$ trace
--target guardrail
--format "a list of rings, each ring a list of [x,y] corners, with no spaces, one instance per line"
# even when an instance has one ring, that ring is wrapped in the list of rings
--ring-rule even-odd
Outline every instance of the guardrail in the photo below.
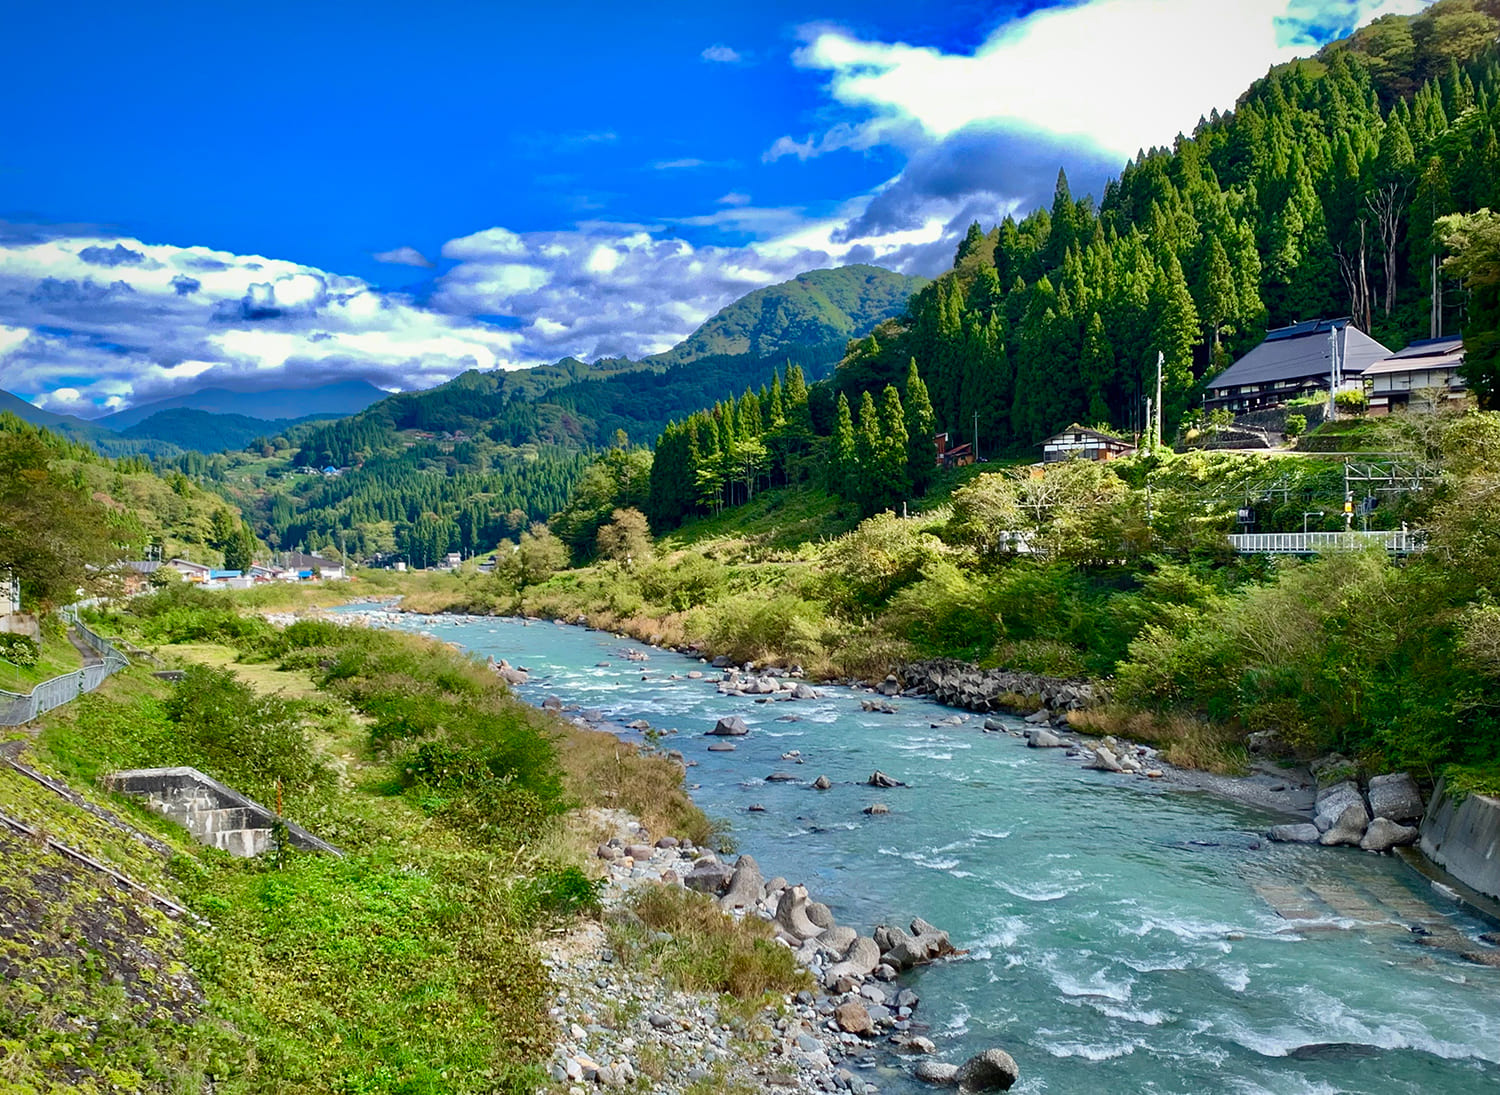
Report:
[[[1417,530],[1288,533],[1233,534],[1228,536],[1229,545],[1239,554],[1311,554],[1333,550],[1359,550],[1376,544],[1391,554],[1408,554],[1421,551],[1425,545],[1425,533]]]
[[[130,664],[128,658],[111,643],[82,623],[77,610],[93,602],[82,602],[62,609],[60,615],[73,627],[84,643],[100,656],[101,662],[39,683],[27,695],[0,690],[0,726],[20,725],[99,687],[107,678]]]

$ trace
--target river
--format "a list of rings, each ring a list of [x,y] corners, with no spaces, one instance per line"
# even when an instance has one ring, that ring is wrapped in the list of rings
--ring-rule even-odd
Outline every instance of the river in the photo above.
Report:
[[[821,688],[821,700],[758,704],[753,698],[720,696],[708,680],[669,679],[703,667],[696,660],[583,628],[504,619],[411,616],[401,625],[532,670],[521,696],[601,709],[618,726],[639,718],[672,733],[662,743],[687,755],[694,799],[711,815],[729,819],[738,849],[755,855],[764,873],[801,881],[844,922],[867,934],[879,922],[904,924],[918,915],[948,930],[968,955],[905,976],[923,999],[917,1013],[947,1061],[998,1045],[1020,1062],[1022,1092],[1268,1093],[1272,1094],[1500,1093],[1500,970],[1468,963],[1435,939],[1458,945],[1488,929],[1395,859],[1357,851],[1268,844],[1255,835],[1279,818],[1201,793],[1166,789],[1140,778],[1084,770],[1057,750],[1030,750],[1009,734],[984,733],[974,715],[957,727],[931,724],[956,712],[921,700],[898,698],[894,716],[860,711],[861,690]],[[705,731],[727,714],[740,714],[752,729],[732,753],[708,752]],[[868,1077],[888,1093],[927,1090],[895,1068]],[[861,785],[876,768],[911,785],[884,791]],[[886,816],[865,816],[862,808],[879,800],[891,808]],[[807,786],[822,773],[835,782],[825,793]],[[765,782],[774,771],[796,774],[797,783]],[[622,657],[626,650],[650,654],[643,664]],[[804,764],[780,759],[798,749]]]

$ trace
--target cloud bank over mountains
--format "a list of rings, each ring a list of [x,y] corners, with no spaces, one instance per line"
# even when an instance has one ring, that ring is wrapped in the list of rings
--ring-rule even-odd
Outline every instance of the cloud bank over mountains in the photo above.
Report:
[[[357,376],[389,389],[426,388],[469,368],[516,368],[564,357],[643,356],[670,348],[734,298],[811,269],[861,261],[931,276],[950,264],[956,241],[972,220],[986,225],[1049,202],[1059,166],[1067,168],[1075,193],[1095,192],[1140,148],[1168,144],[1212,108],[1224,109],[1272,64],[1306,53],[1380,15],[1418,11],[1431,0],[1070,0],[1000,24],[969,54],[865,37],[835,26],[806,27],[787,61],[821,81],[821,101],[802,115],[809,127],[751,149],[727,181],[724,162],[689,156],[644,161],[642,171],[679,177],[704,175],[704,192],[677,214],[637,224],[598,219],[548,231],[513,231],[499,223],[435,246],[404,244],[371,255],[414,287],[402,292],[292,261],[146,242],[89,226],[0,225],[0,385],[49,409],[91,417],[193,387],[289,387]],[[768,173],[813,173],[840,156],[893,159],[901,167],[877,186],[840,200],[794,205],[758,202],[753,195]],[[749,55],[719,42],[701,50],[707,69],[748,64]],[[590,131],[586,142],[616,144],[616,133]]]

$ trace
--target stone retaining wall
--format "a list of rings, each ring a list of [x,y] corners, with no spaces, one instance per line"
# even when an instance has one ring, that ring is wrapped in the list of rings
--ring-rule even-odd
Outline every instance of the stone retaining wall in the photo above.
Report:
[[[1421,827],[1420,848],[1427,857],[1474,890],[1500,900],[1500,798],[1474,794],[1459,800],[1447,793],[1444,783],[1440,780]]]

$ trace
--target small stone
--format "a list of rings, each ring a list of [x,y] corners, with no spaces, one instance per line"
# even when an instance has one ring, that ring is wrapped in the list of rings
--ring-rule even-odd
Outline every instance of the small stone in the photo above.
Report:
[[[812,784],[813,788],[821,791],[831,788],[832,784],[827,775],[820,775]]]
[[[840,1030],[850,1034],[865,1035],[872,1033],[874,1028],[869,1014],[864,1005],[852,1000],[839,1005],[834,1011],[834,1020]]]
[[[889,814],[890,810],[888,805],[883,803],[876,803],[864,808],[863,813],[867,815],[882,815]]]

